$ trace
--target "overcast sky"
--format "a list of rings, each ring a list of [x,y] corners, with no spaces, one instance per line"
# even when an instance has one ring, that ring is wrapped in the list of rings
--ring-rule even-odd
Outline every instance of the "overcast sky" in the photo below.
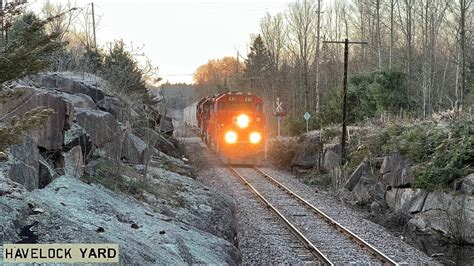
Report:
[[[283,11],[292,0],[283,0],[185,0],[94,0],[96,13],[100,18],[97,35],[99,45],[103,45],[116,39],[123,39],[127,43],[133,43],[135,47],[144,45],[144,52],[159,69],[160,76],[173,83],[178,82],[192,83],[192,73],[201,65],[205,63],[210,59],[236,55],[236,48],[245,55],[250,41],[250,34],[258,32],[260,20],[268,10],[272,15]],[[30,0],[33,10],[38,10],[46,0]],[[83,0],[70,0],[81,8],[91,2]],[[67,2],[67,0],[51,0],[51,2]]]

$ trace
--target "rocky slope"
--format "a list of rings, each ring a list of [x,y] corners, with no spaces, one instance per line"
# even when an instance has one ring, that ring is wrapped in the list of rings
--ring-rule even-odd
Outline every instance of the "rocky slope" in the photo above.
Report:
[[[111,242],[119,244],[121,263],[149,264],[154,263],[201,263],[236,264],[240,262],[240,255],[235,245],[235,229],[233,223],[233,202],[225,195],[201,185],[192,178],[192,168],[180,160],[177,143],[171,136],[173,131],[171,119],[162,115],[152,106],[133,106],[114,94],[106,83],[94,76],[69,73],[49,73],[35,76],[15,83],[14,89],[24,92],[18,99],[0,105],[0,122],[7,122],[16,116],[21,116],[33,108],[40,106],[51,108],[56,112],[40,127],[23,135],[21,144],[11,145],[4,160],[0,161],[0,205],[1,219],[0,243],[98,243]]]
[[[284,138],[271,141],[268,153],[275,164],[292,169],[295,173],[312,178],[318,182],[325,182],[349,203],[367,207],[372,214],[384,216],[388,213],[405,219],[410,229],[448,240],[449,242],[474,244],[474,196],[473,191],[474,173],[452,181],[449,189],[429,191],[413,188],[415,163],[408,157],[396,151],[377,158],[361,158],[362,162],[354,167],[351,172],[345,172],[346,168],[341,168],[341,158],[337,132],[329,138],[326,131],[315,131],[297,138]],[[367,144],[358,140],[357,135],[358,128],[352,128],[351,133],[355,143],[356,149],[363,149]]]

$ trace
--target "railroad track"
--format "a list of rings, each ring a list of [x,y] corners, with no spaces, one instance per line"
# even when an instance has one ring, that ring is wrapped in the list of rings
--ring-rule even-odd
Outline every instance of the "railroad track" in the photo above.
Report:
[[[285,225],[304,245],[313,256],[321,263],[327,265],[355,263],[393,265],[397,265],[397,263],[330,217],[310,203],[282,184],[274,178],[257,167],[243,167],[235,168],[230,165],[230,169]]]

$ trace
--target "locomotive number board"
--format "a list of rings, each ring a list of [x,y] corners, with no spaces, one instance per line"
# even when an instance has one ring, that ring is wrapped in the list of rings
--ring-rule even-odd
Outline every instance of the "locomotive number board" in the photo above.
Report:
[[[235,96],[229,96],[228,99],[229,102],[233,102],[237,101],[237,97]],[[244,102],[251,102],[253,101],[253,97],[244,97]]]

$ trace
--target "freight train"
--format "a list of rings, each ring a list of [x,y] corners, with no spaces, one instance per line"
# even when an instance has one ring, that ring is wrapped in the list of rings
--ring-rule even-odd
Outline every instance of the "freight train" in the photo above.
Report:
[[[264,158],[265,150],[265,120],[263,110],[263,100],[259,97],[250,93],[236,92],[220,93],[210,97],[205,97],[198,101],[193,103],[184,109],[184,123],[188,126],[195,129],[207,145],[218,154],[223,162],[227,164],[260,164]]]

